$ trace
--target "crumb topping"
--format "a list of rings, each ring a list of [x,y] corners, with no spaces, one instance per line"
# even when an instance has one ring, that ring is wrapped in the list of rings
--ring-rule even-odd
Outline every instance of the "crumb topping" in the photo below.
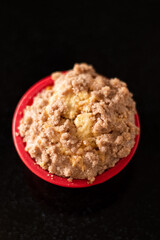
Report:
[[[73,69],[64,74],[60,72],[53,73],[51,76],[55,83],[53,87],[49,86],[34,97],[33,105],[25,107],[24,114],[19,127],[19,132],[26,144],[25,150],[29,152],[30,156],[35,159],[36,163],[49,172],[63,177],[67,177],[70,181],[73,179],[87,179],[91,182],[93,182],[97,174],[100,174],[109,168],[114,166],[119,159],[127,156],[135,143],[134,139],[138,132],[138,128],[135,125],[135,103],[125,83],[116,78],[109,79],[97,73],[92,66],[84,63],[74,65]]]

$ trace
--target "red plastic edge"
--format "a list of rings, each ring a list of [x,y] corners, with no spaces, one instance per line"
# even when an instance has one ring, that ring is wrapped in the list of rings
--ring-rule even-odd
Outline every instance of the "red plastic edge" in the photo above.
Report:
[[[21,119],[23,115],[23,110],[24,110],[26,106],[31,104],[34,96],[39,92],[46,87],[50,85],[53,85],[53,81],[50,75],[34,84],[23,96],[20,100],[17,106],[13,117],[12,128],[12,134],[15,147],[21,159],[26,166],[36,175],[42,179],[50,183],[61,186],[65,187],[74,188],[81,188],[88,187],[102,183],[108,180],[120,172],[129,162],[133,156],[137,148],[139,142],[140,134],[140,125],[138,113],[135,114],[135,121],[136,125],[139,129],[139,133],[138,134],[135,138],[135,144],[130,153],[127,157],[120,159],[118,163],[112,168],[109,169],[100,175],[97,176],[95,180],[92,184],[88,184],[87,180],[76,180],[76,179],[71,182],[70,182],[65,178],[54,175],[43,169],[35,163],[35,162],[25,150],[25,146],[22,137],[20,137],[18,127]]]

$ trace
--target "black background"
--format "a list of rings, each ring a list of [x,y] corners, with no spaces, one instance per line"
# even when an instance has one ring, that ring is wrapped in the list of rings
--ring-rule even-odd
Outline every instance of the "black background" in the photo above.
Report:
[[[160,239],[160,199],[159,195],[160,185],[160,148],[159,144],[160,100],[160,22],[158,1],[144,1],[142,5],[133,1],[127,3],[110,1],[104,5],[99,1],[86,1],[76,2],[72,5],[70,1],[62,2],[55,2],[51,5],[47,5],[45,1],[34,6],[24,2],[16,4],[14,0],[12,5],[5,3],[2,8],[1,55],[3,59],[3,64],[0,70],[1,76],[0,85],[1,124],[2,128],[0,136],[1,151],[0,159],[0,239],[31,239],[35,240],[48,239],[65,239],[69,240],[76,239],[107,239],[122,240]],[[141,137],[138,149],[132,160],[126,168],[114,178],[101,185],[83,189],[68,189],[48,184],[31,173],[24,165],[17,154],[12,141],[11,130],[12,117],[17,103],[26,90],[37,81],[54,71],[71,69],[75,62],[86,62],[93,65],[98,72],[109,77],[117,77],[126,82],[129,88],[134,94],[141,122]]]

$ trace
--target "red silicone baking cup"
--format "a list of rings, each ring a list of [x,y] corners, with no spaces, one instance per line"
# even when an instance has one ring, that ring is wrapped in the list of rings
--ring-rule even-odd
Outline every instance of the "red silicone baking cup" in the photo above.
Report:
[[[21,159],[28,168],[36,175],[42,179],[53,184],[65,187],[76,188],[80,188],[87,187],[99,184],[104,182],[111,178],[120,172],[129,162],[133,156],[137,148],[139,142],[140,134],[140,125],[139,118],[137,112],[135,115],[135,123],[138,128],[139,128],[139,132],[137,136],[135,138],[135,144],[130,153],[127,157],[120,159],[117,164],[113,167],[107,170],[103,173],[95,178],[95,181],[91,184],[89,184],[87,180],[80,180],[76,179],[71,182],[68,181],[67,178],[60,177],[52,174],[47,171],[42,169],[39,165],[36,164],[35,160],[30,157],[29,153],[25,151],[25,144],[23,141],[23,139],[19,134],[18,126],[23,115],[23,111],[26,107],[27,105],[31,105],[33,101],[33,97],[37,95],[41,90],[48,86],[50,86],[54,84],[53,79],[52,81],[51,76],[49,76],[39,81],[30,88],[24,95],[19,102],[16,108],[13,118],[12,126],[12,130],[13,140],[17,151]]]

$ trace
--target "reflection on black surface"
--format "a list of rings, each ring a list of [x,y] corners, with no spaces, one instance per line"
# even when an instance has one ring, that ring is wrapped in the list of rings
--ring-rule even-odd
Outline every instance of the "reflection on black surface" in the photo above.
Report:
[[[104,209],[109,208],[113,204],[120,201],[130,187],[131,180],[133,175],[134,167],[126,166],[128,167],[116,176],[105,183],[90,187],[78,189],[66,188],[54,185],[44,181],[32,173],[24,166],[25,179],[30,188],[32,196],[35,201],[41,202],[50,208],[57,212],[62,212],[70,214],[74,212],[77,214],[91,214]]]

